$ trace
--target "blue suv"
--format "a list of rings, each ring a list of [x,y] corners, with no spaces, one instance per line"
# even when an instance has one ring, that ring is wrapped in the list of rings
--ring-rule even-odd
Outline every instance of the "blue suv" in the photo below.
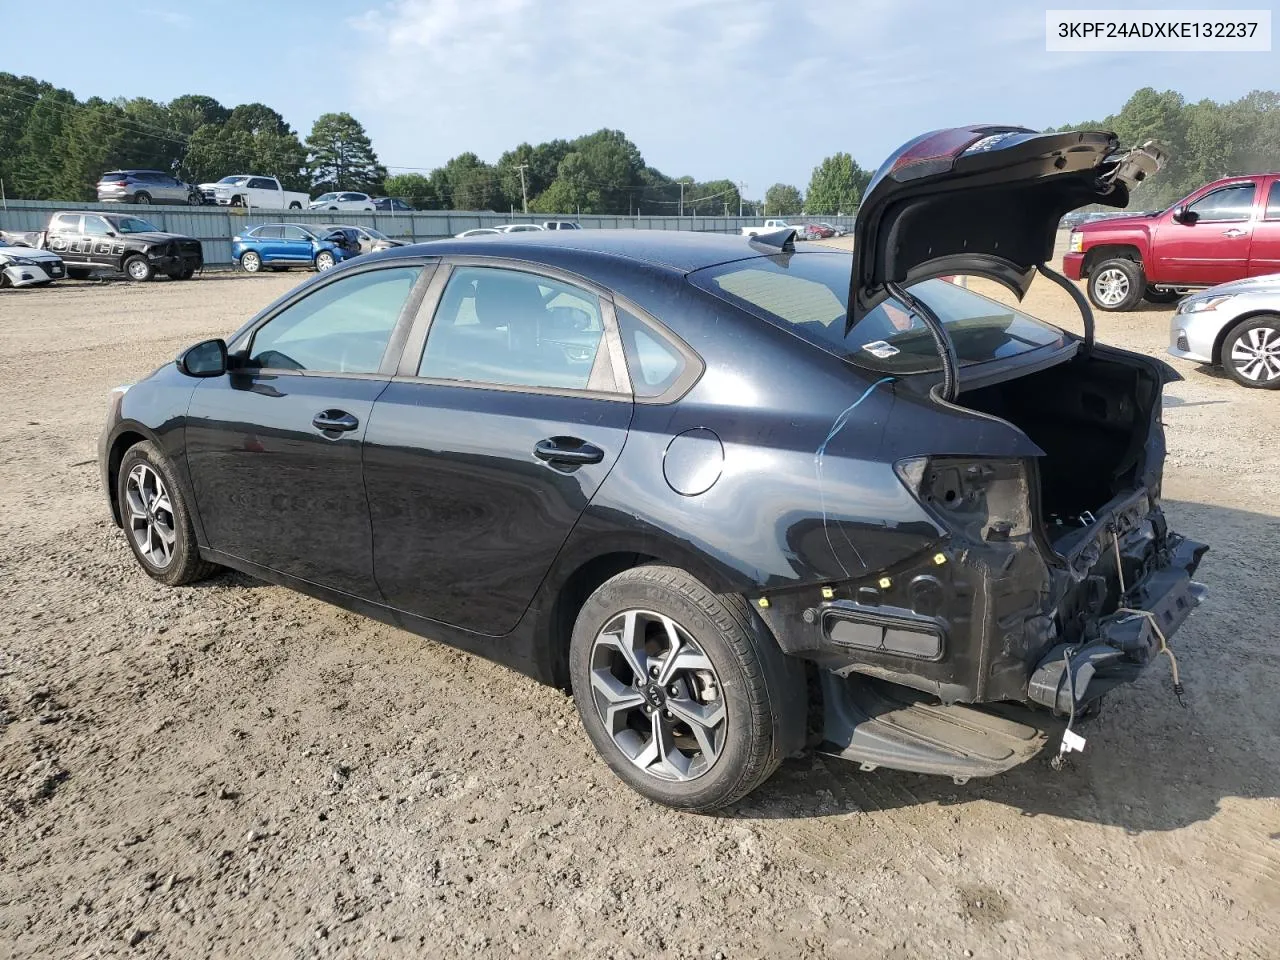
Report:
[[[232,238],[233,260],[248,273],[256,273],[265,268],[276,270],[297,266],[304,266],[323,272],[343,261],[359,255],[361,247],[344,232],[330,229],[317,230],[301,224],[282,223],[261,225]]]

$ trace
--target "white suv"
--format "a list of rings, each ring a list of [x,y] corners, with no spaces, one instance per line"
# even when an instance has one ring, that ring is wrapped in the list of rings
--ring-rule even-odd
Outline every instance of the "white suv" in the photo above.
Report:
[[[365,193],[345,191],[347,192],[332,192],[324,194],[309,203],[309,208],[313,210],[322,210],[333,211],[342,210],[365,211],[375,211],[374,199],[369,195]]]

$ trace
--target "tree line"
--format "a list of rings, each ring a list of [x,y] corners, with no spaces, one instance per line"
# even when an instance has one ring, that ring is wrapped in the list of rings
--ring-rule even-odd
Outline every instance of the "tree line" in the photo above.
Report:
[[[1164,209],[1206,183],[1227,176],[1269,172],[1280,169],[1280,92],[1256,90],[1237,100],[1221,103],[1206,99],[1190,102],[1174,90],[1159,91],[1147,86],[1135,92],[1118,112],[1101,120],[1069,124],[1057,130],[1101,129],[1114,131],[1124,146],[1140,145],[1153,139],[1169,150],[1170,160],[1158,174],[1135,189],[1130,205],[1134,209]]]
[[[523,143],[489,163],[466,151],[433,170],[387,173],[362,125],[348,113],[326,113],[317,119],[305,140],[272,107],[256,102],[229,107],[204,94],[186,94],[165,103],[143,97],[78,100],[71,92],[35,78],[0,72],[0,178],[9,197],[93,201],[99,175],[112,170],[138,168],[168,171],[192,183],[206,182],[234,172],[276,176],[287,189],[312,192],[347,189],[398,196],[420,209],[526,210],[531,212],[710,216],[736,214],[852,213],[870,176],[845,152],[826,159],[814,171],[806,200],[797,188],[780,184],[768,189],[763,201],[743,198],[740,185],[726,178],[699,181],[690,176],[670,177],[646,163],[638,147],[619,130],[603,129],[571,140],[557,139],[535,145]]]
[[[432,170],[387,172],[361,123],[348,113],[323,113],[304,140],[275,109],[259,102],[227,107],[207,95],[187,94],[165,103],[142,97],[78,100],[71,92],[36,79],[0,72],[0,178],[9,197],[92,201],[98,176],[116,168],[164,169],[196,184],[235,172],[277,176],[287,189],[314,192],[347,189],[402,197],[420,209],[454,209],[631,215],[723,215],[743,212],[764,216],[853,214],[873,174],[844,151],[826,158],[814,168],[806,190],[781,182],[768,187],[761,200],[743,197],[740,185],[727,178],[700,181],[690,176],[670,177],[646,163],[638,147],[620,130],[603,129],[574,139],[521,144],[490,163],[467,151]],[[1135,206],[1163,207],[1217,176],[1275,169],[1280,151],[1280,93],[1259,90],[1231,103],[1187,102],[1179,93],[1148,88],[1137,90],[1116,115],[1057,129],[1112,128],[1126,146],[1157,139],[1172,153],[1168,166],[1134,193]]]

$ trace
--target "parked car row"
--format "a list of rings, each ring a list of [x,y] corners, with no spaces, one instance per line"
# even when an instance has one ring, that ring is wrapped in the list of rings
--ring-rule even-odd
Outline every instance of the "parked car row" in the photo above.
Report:
[[[582,230],[581,225],[573,221],[561,220],[549,220],[540,224],[532,223],[514,223],[485,227],[472,228],[455,234],[455,238],[464,238],[474,236],[564,230]]]
[[[136,281],[147,281],[159,274],[175,279],[189,279],[204,266],[203,247],[198,239],[162,231],[144,219],[131,215],[85,211],[61,211],[53,214],[45,231],[21,233],[0,232],[0,242],[6,250],[21,249],[22,253],[6,255],[34,261],[34,251],[46,252],[61,260],[66,276],[83,279],[96,275],[123,274]],[[32,274],[22,285],[52,281],[54,275],[43,281],[36,278],[31,264],[18,264]]]
[[[277,178],[256,174],[231,174],[216,181],[197,185],[188,183],[170,173],[153,170],[118,170],[104,173],[97,184],[98,201],[105,203],[208,205],[281,210],[341,210],[402,212],[413,213],[413,207],[402,199],[389,197],[374,197],[367,193],[354,191],[328,192],[312,200],[307,193],[286,190]]]

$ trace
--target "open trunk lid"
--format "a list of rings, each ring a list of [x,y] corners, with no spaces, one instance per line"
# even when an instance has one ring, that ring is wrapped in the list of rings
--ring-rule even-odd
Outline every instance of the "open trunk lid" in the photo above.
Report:
[[[978,125],[931,132],[907,142],[887,159],[869,185],[857,215],[846,332],[893,293],[892,286],[905,287],[926,279],[959,274],[990,278],[1023,297],[1036,271],[1052,257],[1056,229],[1064,213],[1091,203],[1126,207],[1132,187],[1159,169],[1166,155],[1154,143],[1122,153],[1115,133],[1095,131],[1040,133],[1017,126]]]

